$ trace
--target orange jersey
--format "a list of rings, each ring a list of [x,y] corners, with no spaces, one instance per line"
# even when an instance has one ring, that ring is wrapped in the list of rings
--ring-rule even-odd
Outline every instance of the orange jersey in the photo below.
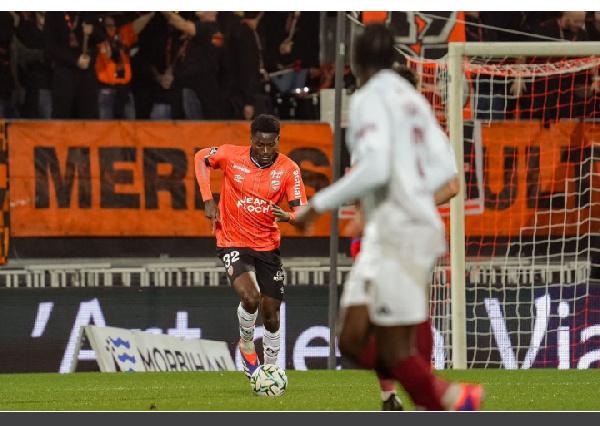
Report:
[[[212,148],[205,158],[205,164],[209,167],[224,170],[219,207],[222,222],[216,224],[217,247],[247,247],[259,251],[270,251],[278,248],[280,244],[280,231],[270,208],[270,202],[280,205],[285,197],[292,210],[307,203],[304,185],[302,180],[299,166],[288,157],[281,153],[277,154],[275,161],[269,166],[259,167],[251,159],[249,146],[238,146],[225,144],[217,148]]]

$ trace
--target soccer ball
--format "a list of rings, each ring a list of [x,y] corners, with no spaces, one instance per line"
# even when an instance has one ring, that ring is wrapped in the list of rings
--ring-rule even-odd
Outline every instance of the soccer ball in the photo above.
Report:
[[[253,393],[258,396],[280,396],[284,394],[286,390],[288,381],[287,377],[283,369],[276,365],[270,364],[264,364],[257,367],[250,378],[250,382]]]

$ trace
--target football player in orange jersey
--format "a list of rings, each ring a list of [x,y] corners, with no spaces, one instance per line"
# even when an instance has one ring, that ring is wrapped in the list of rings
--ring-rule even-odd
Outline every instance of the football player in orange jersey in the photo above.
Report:
[[[205,215],[211,222],[211,231],[216,234],[218,255],[225,267],[231,283],[241,301],[237,310],[239,322],[240,336],[239,346],[245,373],[249,378],[260,363],[255,350],[254,339],[255,322],[259,311],[265,328],[263,342],[265,364],[276,364],[280,348],[280,308],[284,295],[284,273],[279,251],[280,233],[277,222],[294,222],[294,211],[307,202],[299,166],[291,159],[278,151],[281,123],[272,115],[258,115],[251,124],[251,146],[238,146],[226,144],[201,150],[195,156],[195,173],[205,205]],[[224,173],[219,205],[214,201],[210,186],[210,168],[222,169]],[[280,206],[285,198],[293,212],[284,211]]]

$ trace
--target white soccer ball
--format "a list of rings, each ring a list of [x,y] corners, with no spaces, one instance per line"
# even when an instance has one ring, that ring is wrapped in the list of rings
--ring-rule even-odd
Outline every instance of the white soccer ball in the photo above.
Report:
[[[284,394],[287,388],[288,380],[284,370],[279,367],[279,366],[271,364],[264,364],[257,367],[251,377],[250,382],[253,393],[258,396],[280,396]]]

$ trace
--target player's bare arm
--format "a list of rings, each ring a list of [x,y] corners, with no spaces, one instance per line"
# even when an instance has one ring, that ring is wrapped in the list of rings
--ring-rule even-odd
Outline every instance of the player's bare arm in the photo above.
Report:
[[[460,182],[458,176],[455,176],[440,188],[436,192],[434,197],[437,206],[443,205],[448,202],[458,194],[460,190]]]
[[[210,151],[209,147],[197,152],[194,158],[196,179],[199,185],[201,194],[205,204],[205,217],[209,219],[211,224],[211,233],[215,232],[217,222],[221,222],[221,218],[219,209],[213,197],[210,187],[210,169],[206,164],[205,159]]]

